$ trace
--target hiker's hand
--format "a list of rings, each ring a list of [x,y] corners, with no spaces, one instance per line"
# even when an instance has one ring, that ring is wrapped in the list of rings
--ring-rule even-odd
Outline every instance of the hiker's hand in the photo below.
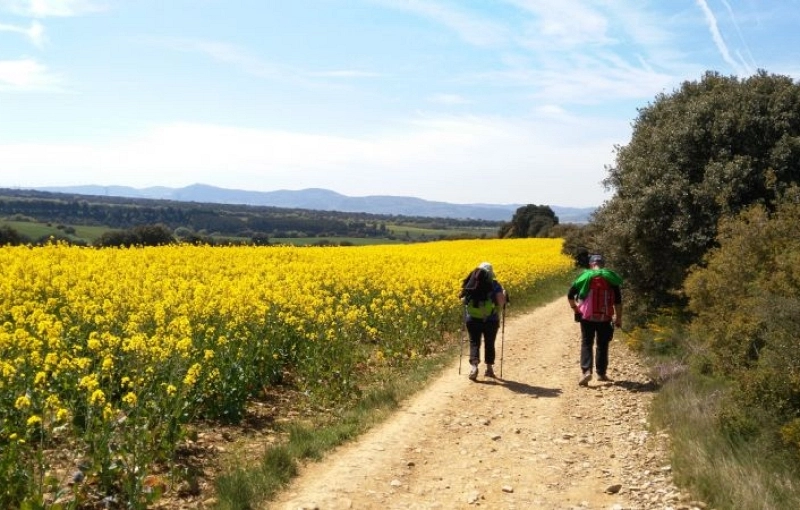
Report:
[[[618,328],[622,328],[622,323],[621,319],[617,319],[614,323],[615,327]]]

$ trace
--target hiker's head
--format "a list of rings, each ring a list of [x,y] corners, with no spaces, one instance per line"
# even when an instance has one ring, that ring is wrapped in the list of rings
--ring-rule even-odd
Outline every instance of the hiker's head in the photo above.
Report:
[[[484,271],[493,279],[495,279],[495,276],[492,265],[488,262],[481,262],[483,263],[479,264],[478,268]]]
[[[592,267],[602,268],[605,264],[605,261],[602,255],[598,254],[594,254],[596,255],[592,255],[589,259],[589,266]]]

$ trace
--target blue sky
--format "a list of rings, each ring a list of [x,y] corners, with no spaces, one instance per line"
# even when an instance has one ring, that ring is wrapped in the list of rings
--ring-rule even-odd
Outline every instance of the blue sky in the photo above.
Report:
[[[659,93],[672,93],[684,80],[699,80],[707,70],[746,78],[759,69],[800,79],[800,0],[4,0],[0,0],[0,186],[22,188],[81,184],[178,187],[198,183],[247,190],[327,188],[349,196],[400,195],[454,203],[537,204],[584,207],[599,205],[610,196],[600,183],[614,160],[614,146],[627,144],[638,109],[652,102]]]

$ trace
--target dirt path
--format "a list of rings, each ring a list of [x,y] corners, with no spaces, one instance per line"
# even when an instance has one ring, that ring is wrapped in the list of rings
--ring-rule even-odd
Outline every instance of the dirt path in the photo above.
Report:
[[[506,320],[502,378],[486,380],[482,375],[477,383],[467,380],[468,364],[464,356],[459,376],[458,360],[427,388],[404,404],[393,418],[320,461],[302,468],[300,477],[268,508],[284,510],[401,509],[470,509],[474,507],[500,509],[676,509],[704,508],[672,486],[663,434],[650,435],[646,419],[653,388],[642,364],[617,341],[612,342],[609,373],[613,383],[591,382],[588,387],[578,387],[579,328],[563,298],[525,315]]]

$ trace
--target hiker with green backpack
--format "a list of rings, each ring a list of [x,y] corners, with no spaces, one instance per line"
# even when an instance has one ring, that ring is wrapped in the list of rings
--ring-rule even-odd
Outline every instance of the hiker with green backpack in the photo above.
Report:
[[[580,364],[582,373],[578,384],[586,387],[592,378],[593,364],[599,381],[610,381],[607,375],[609,345],[613,337],[614,329],[622,326],[622,296],[621,292],[622,278],[613,271],[605,268],[605,261],[602,255],[592,255],[589,260],[589,268],[578,276],[569,289],[567,296],[570,307],[574,313],[575,321],[580,322],[581,332],[581,347]]]
[[[497,334],[501,325],[501,313],[505,308],[507,300],[507,295],[503,287],[497,280],[491,264],[484,261],[463,280],[460,297],[464,305],[465,321],[470,341],[470,353],[469,360],[471,368],[468,378],[473,381],[477,381],[481,344],[483,340],[486,367],[485,377],[496,378],[493,367],[496,357],[495,345]]]

